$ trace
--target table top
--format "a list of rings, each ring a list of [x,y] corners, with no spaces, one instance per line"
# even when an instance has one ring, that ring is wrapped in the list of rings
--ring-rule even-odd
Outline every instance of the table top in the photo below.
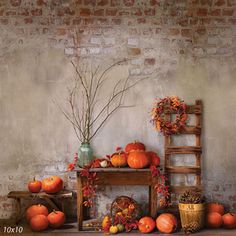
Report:
[[[150,169],[149,168],[139,169],[133,169],[128,167],[124,167],[122,168],[92,168],[88,171],[93,172],[98,172],[96,173],[103,172],[150,172]],[[76,168],[77,169],[73,169],[75,170],[73,171],[80,172],[84,169],[80,168]]]

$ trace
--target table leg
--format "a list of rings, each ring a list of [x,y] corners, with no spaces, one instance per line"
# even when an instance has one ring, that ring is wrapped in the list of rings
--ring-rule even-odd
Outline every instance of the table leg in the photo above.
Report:
[[[83,230],[83,202],[82,185],[82,181],[80,176],[79,175],[78,173],[77,178],[77,213],[78,229],[79,231]]]
[[[21,218],[21,199],[20,198],[16,198],[16,218],[15,223],[18,224],[20,222]]]
[[[157,193],[154,187],[154,185],[150,185],[149,188],[149,205],[150,209],[149,207],[151,217],[153,217],[155,219],[157,215]]]

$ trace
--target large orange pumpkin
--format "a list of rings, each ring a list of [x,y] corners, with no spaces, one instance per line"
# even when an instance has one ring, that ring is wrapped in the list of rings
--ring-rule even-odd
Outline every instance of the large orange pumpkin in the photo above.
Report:
[[[176,217],[172,214],[168,213],[164,213],[157,217],[156,222],[156,226],[161,233],[167,233],[167,234],[175,232],[177,228],[178,224]]]
[[[151,159],[151,164],[149,165],[155,166],[159,166],[160,164],[160,157],[157,155],[158,154],[152,151],[149,151],[147,152]]]
[[[28,187],[29,191],[33,193],[37,193],[40,192],[42,185],[41,181],[35,180],[35,177],[33,180],[28,183]]]
[[[232,229],[236,228],[236,214],[232,213],[226,213],[228,214],[224,214],[222,218],[223,222],[223,226],[228,229]]]
[[[222,204],[218,203],[208,203],[206,209],[207,213],[216,212],[220,214],[221,215],[225,214],[224,213],[224,206]]]
[[[135,141],[132,143],[127,144],[125,148],[125,152],[128,153],[135,150],[141,150],[145,151],[146,149],[144,144],[140,142],[136,141]]]
[[[209,228],[220,228],[223,222],[222,217],[219,213],[215,212],[210,212],[212,213],[208,213],[206,219],[206,223]]]
[[[28,208],[26,212],[26,217],[28,221],[30,221],[32,217],[36,216],[37,215],[43,215],[47,216],[48,214],[48,209],[43,205],[39,204],[37,205],[33,205]]]
[[[117,152],[119,153],[114,153],[111,157],[111,162],[114,167],[123,167],[127,166],[127,154],[123,152]]]
[[[54,209],[54,211],[50,213],[47,217],[47,218],[49,222],[50,227],[54,228],[58,228],[62,226],[65,222],[65,215],[64,213],[60,211],[55,211]]]
[[[127,161],[130,168],[139,169],[144,168],[150,165],[150,157],[145,151],[137,150],[136,151],[132,151],[129,153]]]
[[[50,177],[43,179],[42,184],[42,189],[47,193],[56,193],[62,190],[63,188],[63,181],[60,177],[56,176],[50,176]]]
[[[148,216],[144,217],[140,219],[138,224],[138,228],[141,233],[149,233],[153,231],[156,225],[154,220],[150,217],[146,217]]]
[[[49,223],[47,217],[44,215],[41,214],[37,215],[31,218],[30,222],[30,226],[33,231],[41,231],[45,230],[48,226]]]

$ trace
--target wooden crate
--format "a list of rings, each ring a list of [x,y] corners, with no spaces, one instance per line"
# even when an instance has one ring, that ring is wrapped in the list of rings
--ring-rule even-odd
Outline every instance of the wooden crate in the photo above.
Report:
[[[174,146],[172,140],[173,135],[165,137],[165,171],[167,176],[169,180],[170,189],[171,193],[175,193],[179,194],[189,189],[193,189],[197,188],[200,189],[202,188],[201,183],[201,172],[202,168],[201,163],[202,149],[201,142],[202,120],[202,103],[200,100],[196,100],[195,105],[187,105],[186,112],[188,114],[193,114],[195,117],[195,125],[191,126],[185,125],[180,132],[180,134],[186,134],[186,135],[190,134],[195,135],[195,146]],[[186,174],[184,175],[192,174],[196,174],[196,185],[192,186],[173,186],[170,180],[171,174]],[[175,166],[171,165],[171,154],[194,154],[196,158],[195,165],[193,166]],[[176,113],[166,110],[165,115],[166,119],[171,120],[171,115]]]

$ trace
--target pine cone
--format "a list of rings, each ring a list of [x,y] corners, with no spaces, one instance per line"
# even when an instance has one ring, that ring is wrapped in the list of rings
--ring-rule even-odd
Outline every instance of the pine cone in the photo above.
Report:
[[[183,226],[183,230],[185,234],[189,234],[194,233],[200,231],[200,224],[197,222],[192,222]]]
[[[195,204],[202,203],[204,200],[201,194],[201,191],[197,189],[195,190],[188,190],[183,193],[180,197],[179,201],[180,203]]]

